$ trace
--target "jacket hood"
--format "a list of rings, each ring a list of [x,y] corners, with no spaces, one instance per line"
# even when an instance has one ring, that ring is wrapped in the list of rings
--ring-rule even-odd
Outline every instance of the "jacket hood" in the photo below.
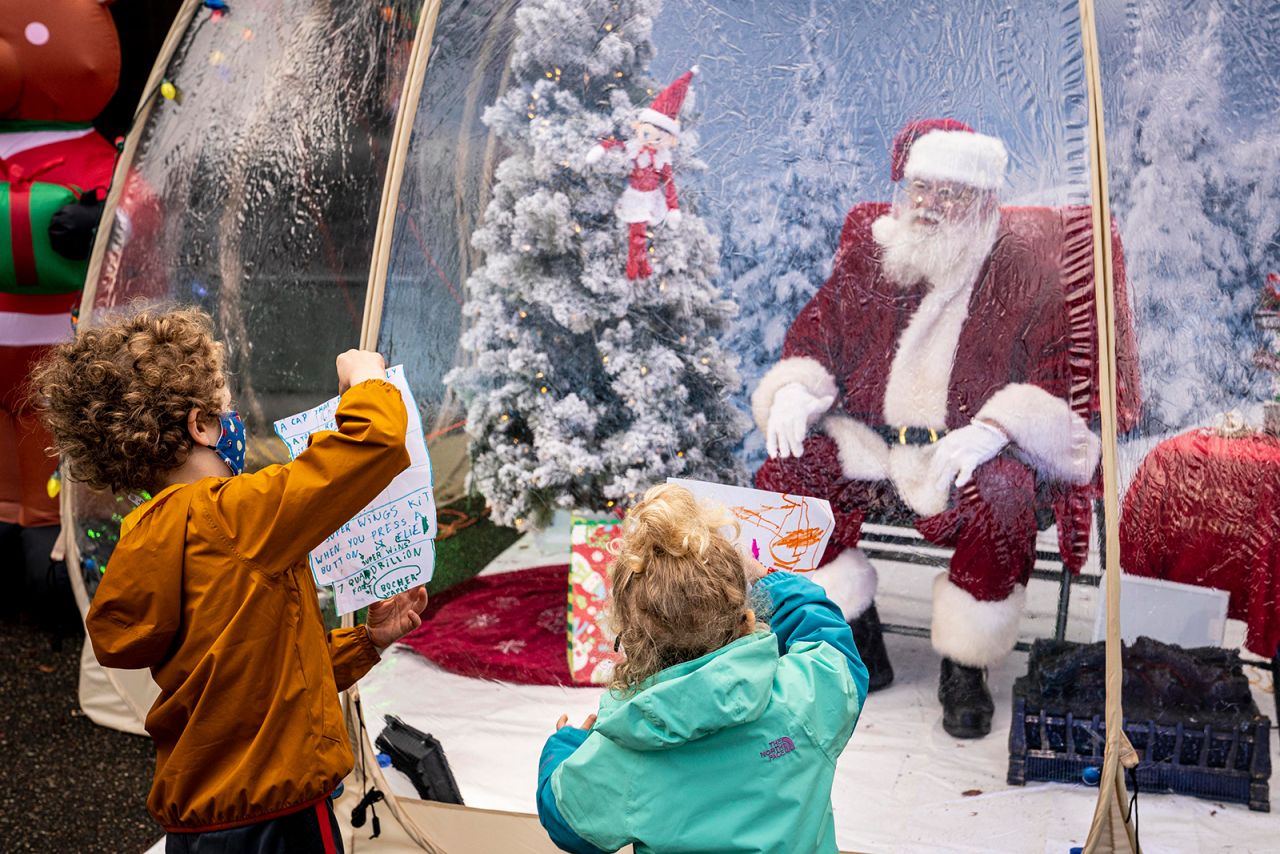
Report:
[[[771,632],[757,631],[703,657],[671,667],[650,678],[636,694],[621,699],[611,692],[605,694],[594,730],[618,745],[634,750],[651,751],[668,749],[759,718],[764,712],[770,699],[779,659],[777,639]]]
[[[181,584],[190,493],[175,485],[167,488],[126,516],[122,523],[120,540],[110,558],[86,619],[94,649],[100,663],[109,666],[130,669],[157,666],[163,659],[182,621]]]

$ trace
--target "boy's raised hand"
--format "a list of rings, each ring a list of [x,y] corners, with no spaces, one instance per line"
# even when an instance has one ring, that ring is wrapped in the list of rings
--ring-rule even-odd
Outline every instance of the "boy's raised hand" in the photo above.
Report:
[[[380,353],[353,349],[340,354],[336,360],[336,364],[339,383],[339,393],[342,394],[352,386],[369,379],[385,379],[386,373],[385,361]]]
[[[398,594],[388,599],[375,602],[369,606],[365,624],[369,638],[379,650],[385,649],[405,635],[417,628],[422,623],[421,616],[427,605],[428,595],[425,586],[420,586]]]

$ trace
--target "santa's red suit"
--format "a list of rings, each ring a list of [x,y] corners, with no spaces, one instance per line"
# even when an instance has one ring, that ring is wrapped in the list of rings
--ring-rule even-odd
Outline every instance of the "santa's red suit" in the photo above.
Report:
[[[836,516],[836,530],[817,576],[852,619],[873,603],[877,584],[874,567],[856,547],[864,520],[888,517],[912,520],[928,541],[956,549],[949,570],[935,584],[932,638],[942,656],[970,667],[984,667],[1006,654],[1014,644],[1037,533],[1037,511],[1054,511],[1065,562],[1078,571],[1087,549],[1091,499],[1097,493],[1099,441],[1089,428],[1097,406],[1097,365],[1089,208],[1003,208],[989,233],[990,251],[974,269],[952,269],[949,279],[902,286],[885,273],[882,244],[893,226],[888,204],[858,204],[847,215],[830,279],[796,318],[786,337],[782,360],[763,377],[752,398],[754,420],[765,431],[778,390],[796,382],[817,398],[835,396],[835,404],[806,437],[800,457],[772,457],[756,474],[759,488],[829,498]],[[989,420],[1003,429],[1011,441],[958,489],[928,476],[934,441],[976,419]],[[1132,428],[1137,408],[1136,362],[1119,243],[1113,228],[1119,331],[1120,429]]]

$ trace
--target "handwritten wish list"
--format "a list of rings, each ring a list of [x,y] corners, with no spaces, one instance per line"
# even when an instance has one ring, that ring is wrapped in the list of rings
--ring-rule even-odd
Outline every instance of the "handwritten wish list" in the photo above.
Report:
[[[404,376],[403,365],[389,368],[386,379],[400,390],[409,416],[406,443],[411,462],[368,506],[311,552],[310,562],[317,584],[333,587],[338,614],[344,614],[429,581],[434,568],[437,522],[432,486],[432,471],[418,408]],[[294,459],[306,449],[313,433],[337,430],[335,415],[341,398],[336,397],[313,408],[275,422],[275,429]]]

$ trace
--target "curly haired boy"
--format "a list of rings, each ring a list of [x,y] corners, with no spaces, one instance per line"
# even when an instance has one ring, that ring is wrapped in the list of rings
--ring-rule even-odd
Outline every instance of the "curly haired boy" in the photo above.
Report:
[[[35,399],[72,477],[98,489],[147,492],[153,496],[124,519],[120,540],[85,621],[99,662],[117,668],[150,668],[161,691],[145,722],[158,751],[148,809],[168,832],[167,851],[333,852],[342,850],[329,796],[353,765],[338,696],[378,662],[380,651],[419,624],[427,593],[421,587],[371,607],[366,625],[326,633],[307,561],[308,552],[355,515],[410,463],[404,444],[407,416],[400,393],[385,380],[381,355],[351,350],[336,358],[340,392],[336,432],[320,433],[295,461],[243,475],[245,431],[231,404],[221,345],[211,336],[209,318],[197,309],[144,312],[83,331],[75,341],[55,347],[35,371]]]

